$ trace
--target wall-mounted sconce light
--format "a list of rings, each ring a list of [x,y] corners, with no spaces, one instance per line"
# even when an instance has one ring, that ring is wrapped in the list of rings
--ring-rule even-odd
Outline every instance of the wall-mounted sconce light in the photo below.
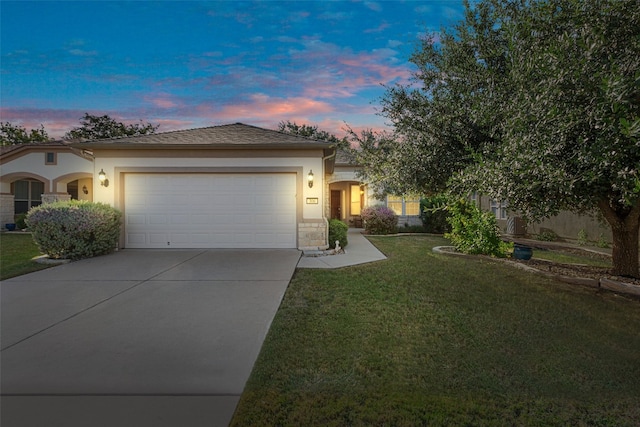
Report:
[[[311,169],[307,177],[309,189],[313,187],[314,175]]]
[[[85,184],[82,188],[82,191],[85,195],[88,194],[88,189],[86,185]]]
[[[109,181],[106,176],[106,174],[102,168],[101,170],[98,174],[98,179],[100,180],[101,184],[101,186],[108,187],[109,185]]]

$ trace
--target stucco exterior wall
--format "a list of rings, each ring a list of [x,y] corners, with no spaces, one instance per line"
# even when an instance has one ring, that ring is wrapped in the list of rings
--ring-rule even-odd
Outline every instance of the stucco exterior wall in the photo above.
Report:
[[[11,183],[26,176],[30,176],[45,182],[45,192],[58,192],[58,188],[53,188],[55,181],[62,176],[72,173],[79,173],[92,174],[94,170],[92,162],[90,159],[79,156],[69,151],[65,152],[56,152],[56,160],[55,164],[46,164],[45,159],[45,152],[33,152],[15,158],[3,163],[1,167],[0,184],[0,192],[5,193],[11,193]],[[26,171],[30,175],[25,175]]]
[[[94,177],[101,169],[105,172],[109,181],[109,187],[101,186],[99,179],[93,179],[93,191],[94,201],[106,203],[119,207],[119,193],[124,187],[122,170],[131,171],[137,168],[142,171],[157,168],[163,168],[169,173],[173,170],[179,170],[184,171],[188,169],[204,172],[217,170],[221,172],[246,169],[276,172],[285,168],[298,167],[302,172],[302,194],[298,195],[302,198],[302,218],[307,219],[323,219],[323,212],[324,188],[323,181],[323,163],[321,158],[284,157],[262,158],[218,158],[212,157],[202,158],[128,157],[100,157],[96,155],[94,170]],[[310,170],[314,172],[314,184],[311,189],[307,183],[307,176]],[[318,203],[307,203],[307,199],[313,199],[318,198]]]

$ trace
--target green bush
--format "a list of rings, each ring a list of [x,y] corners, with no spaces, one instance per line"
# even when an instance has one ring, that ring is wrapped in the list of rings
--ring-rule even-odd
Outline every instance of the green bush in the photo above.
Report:
[[[447,220],[449,213],[446,208],[447,204],[447,197],[443,193],[420,199],[420,217],[427,233],[431,233],[442,234],[450,231],[451,229],[450,225]]]
[[[17,229],[22,230],[26,229],[27,227],[25,220],[27,214],[24,213],[15,215],[14,219],[16,226]]]
[[[483,212],[473,203],[464,200],[460,200],[447,206],[449,212],[448,221],[451,226],[451,232],[444,235],[451,241],[458,251],[470,254],[481,254],[499,257],[506,257],[508,252],[512,249],[513,244],[507,243],[501,240],[496,218],[491,212]]]
[[[365,231],[371,234],[383,235],[396,233],[398,218],[394,211],[387,207],[383,206],[365,207],[361,212],[361,214],[364,224]]]
[[[559,236],[553,230],[549,229],[545,229],[541,228],[540,232],[537,236],[537,240],[542,241],[555,241],[559,240]]]
[[[117,244],[120,233],[120,212],[106,204],[72,200],[67,202],[60,202],[45,204],[32,208],[27,215],[26,222],[39,249],[50,257],[65,259],[80,259],[109,253],[113,251]]]
[[[343,248],[347,246],[348,242],[347,236],[348,232],[348,225],[341,221],[337,219],[330,219],[329,222],[329,244],[330,248],[334,249],[336,240],[340,242],[340,246]]]

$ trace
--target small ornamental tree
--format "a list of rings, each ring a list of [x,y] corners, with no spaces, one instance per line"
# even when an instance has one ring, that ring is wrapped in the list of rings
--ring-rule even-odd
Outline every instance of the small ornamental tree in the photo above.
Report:
[[[81,259],[109,253],[115,249],[120,235],[120,228],[121,212],[106,204],[72,200],[67,202],[57,202],[49,204],[44,204],[33,208],[29,211],[25,220],[40,251],[52,258],[67,259]]]

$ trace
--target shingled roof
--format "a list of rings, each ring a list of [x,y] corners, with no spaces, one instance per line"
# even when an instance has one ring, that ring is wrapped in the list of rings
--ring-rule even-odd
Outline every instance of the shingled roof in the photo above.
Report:
[[[327,141],[321,141],[239,123],[225,125],[138,136],[106,139],[82,142],[76,142],[72,145],[78,148],[111,148],[176,147],[180,146],[201,147],[205,146],[241,148],[245,147],[302,148],[330,148],[331,143]]]

